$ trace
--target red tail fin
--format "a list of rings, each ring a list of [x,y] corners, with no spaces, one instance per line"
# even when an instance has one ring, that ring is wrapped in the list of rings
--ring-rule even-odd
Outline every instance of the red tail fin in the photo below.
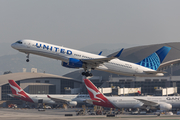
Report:
[[[106,107],[114,108],[114,107],[109,101],[97,88],[90,80],[86,79],[84,79],[85,84],[91,99],[94,100],[99,101],[101,102],[93,102],[93,104]]]
[[[19,96],[21,96],[21,97],[17,99],[19,99],[30,102],[33,102],[31,98],[29,97],[27,93],[23,91],[17,83],[13,80],[9,80],[9,84],[11,88],[12,94]]]

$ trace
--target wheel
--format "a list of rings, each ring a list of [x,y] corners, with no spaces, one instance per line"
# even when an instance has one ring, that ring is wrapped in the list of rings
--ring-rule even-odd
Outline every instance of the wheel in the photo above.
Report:
[[[88,77],[89,76],[93,76],[92,73],[86,72],[82,72],[82,75]]]
[[[82,72],[83,77],[86,73],[84,72]]]
[[[85,75],[87,78],[89,76],[89,72],[86,72]]]
[[[26,62],[29,62],[29,59],[27,59]]]
[[[93,76],[93,74],[91,73],[89,73],[89,76]]]
[[[86,72],[85,75],[86,77],[91,76],[93,76],[92,73]]]

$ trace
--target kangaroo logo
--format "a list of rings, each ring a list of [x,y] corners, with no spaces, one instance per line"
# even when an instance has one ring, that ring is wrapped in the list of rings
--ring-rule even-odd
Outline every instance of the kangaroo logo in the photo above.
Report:
[[[24,91],[20,88],[20,90],[16,87],[10,84],[9,84],[11,88],[13,88],[16,92],[16,94],[20,95],[25,98],[27,98],[25,96],[20,93],[20,92]]]
[[[96,96],[102,94],[99,92],[97,92],[90,88],[86,85],[87,89],[94,95],[94,98],[98,99],[104,102],[105,102],[105,101],[98,97]]]

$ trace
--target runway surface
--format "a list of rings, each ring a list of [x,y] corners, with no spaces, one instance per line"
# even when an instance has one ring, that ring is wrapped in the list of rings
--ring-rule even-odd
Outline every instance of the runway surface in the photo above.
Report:
[[[164,115],[159,116],[155,115],[118,115],[115,117],[106,117],[106,115],[90,115],[76,116],[76,109],[70,109],[66,110],[62,109],[51,109],[43,111],[39,111],[36,109],[16,109],[0,108],[0,120],[86,120],[98,120],[102,119],[107,120],[180,120],[180,114],[179,116],[177,115],[170,116]],[[65,114],[73,114],[73,116],[65,116]]]

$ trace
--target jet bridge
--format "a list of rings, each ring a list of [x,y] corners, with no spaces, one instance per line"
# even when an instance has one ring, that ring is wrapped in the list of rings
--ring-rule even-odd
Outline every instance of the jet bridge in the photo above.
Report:
[[[141,87],[137,88],[120,88],[119,86],[117,87],[111,86],[113,87],[103,88],[98,88],[99,91],[104,94],[120,95],[124,95],[129,94],[139,93],[140,95],[141,91]]]
[[[174,95],[172,94],[176,95],[177,93],[177,87],[173,87],[163,88],[159,87],[158,89],[158,87],[154,87],[155,91],[155,95],[160,96],[167,96],[165,95],[169,96],[167,95]]]
[[[115,90],[117,95],[121,95],[132,94],[137,93],[141,94],[141,87],[137,88],[126,88],[122,87],[124,88],[122,88],[118,87],[114,88],[114,92]]]

